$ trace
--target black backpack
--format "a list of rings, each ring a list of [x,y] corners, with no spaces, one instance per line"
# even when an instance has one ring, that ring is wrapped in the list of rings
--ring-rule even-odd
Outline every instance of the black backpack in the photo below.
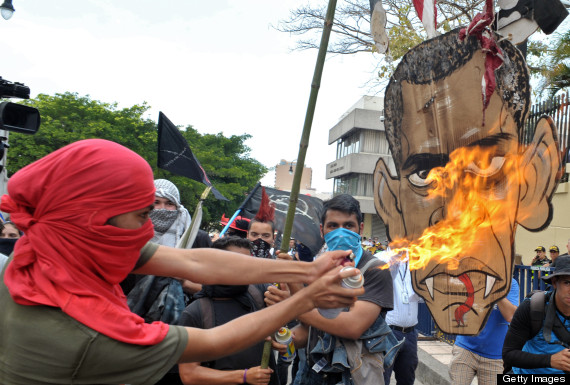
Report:
[[[553,307],[546,308],[546,302],[547,296],[551,298],[555,292],[539,291],[535,291],[528,294],[526,298],[530,298],[530,313],[532,338],[538,334],[544,323],[543,335],[546,342],[550,344],[552,332],[556,335],[559,340],[555,342],[568,348],[570,343],[570,333],[556,315]]]
[[[208,297],[201,297],[196,300],[199,306],[203,329],[209,329],[215,327],[215,322],[213,304],[213,300]],[[248,285],[248,294],[253,300],[255,304],[256,310],[260,310],[265,306],[264,299],[264,294],[260,286],[253,285]]]

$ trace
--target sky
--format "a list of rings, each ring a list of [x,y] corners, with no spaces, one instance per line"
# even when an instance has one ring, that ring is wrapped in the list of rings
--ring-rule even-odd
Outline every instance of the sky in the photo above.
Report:
[[[160,110],[175,124],[181,126],[191,125],[202,134],[222,132],[225,136],[249,134],[253,137],[245,143],[252,149],[249,155],[268,167],[275,166],[282,159],[293,162],[297,157],[318,51],[292,51],[297,37],[276,30],[271,26],[286,18],[291,10],[309,2],[316,3],[324,0],[164,0],[159,2],[144,0],[12,0],[16,11],[10,20],[0,19],[2,61],[0,75],[6,80],[23,83],[31,89],[31,95],[73,92],[107,103],[116,102],[120,108],[145,102],[151,107],[146,117],[157,121]],[[338,122],[340,117],[368,91],[365,85],[372,77],[375,64],[380,58],[372,53],[352,56],[327,56],[316,107],[305,165],[313,169],[312,185],[319,192],[332,192],[332,179],[325,180],[326,164],[335,159],[335,145],[328,145],[328,131]],[[274,182],[274,173],[270,171],[261,182],[270,187]]]

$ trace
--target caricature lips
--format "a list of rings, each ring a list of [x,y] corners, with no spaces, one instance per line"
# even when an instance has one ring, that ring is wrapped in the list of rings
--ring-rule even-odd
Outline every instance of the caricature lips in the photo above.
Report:
[[[432,300],[434,299],[434,279],[438,280],[437,288],[447,288],[447,292],[439,291],[443,295],[453,295],[466,296],[467,294],[464,283],[457,278],[464,273],[468,274],[474,286],[474,292],[484,290],[483,298],[487,298],[491,292],[497,280],[501,281],[500,275],[487,266],[486,264],[473,257],[468,257],[460,260],[457,269],[450,270],[447,264],[443,263],[438,265],[425,276],[419,283],[426,286]]]

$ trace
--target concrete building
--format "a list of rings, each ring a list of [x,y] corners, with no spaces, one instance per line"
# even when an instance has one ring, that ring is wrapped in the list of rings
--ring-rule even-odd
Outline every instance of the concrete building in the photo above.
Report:
[[[282,159],[279,164],[275,166],[275,183],[274,185],[276,189],[287,191],[291,191],[293,179],[297,164],[296,161],[289,161]],[[316,191],[311,187],[312,179],[312,168],[304,166],[301,178],[300,191],[301,194],[310,194]]]
[[[364,226],[363,237],[378,237],[381,242],[387,240],[385,225],[377,214],[374,207],[373,188],[373,173],[377,160],[382,157],[391,170],[395,170],[385,133],[383,118],[384,101],[382,97],[364,96],[343,115],[342,115],[338,123],[329,130],[329,145],[336,145],[336,160],[327,164],[326,179],[333,179],[333,195],[345,193],[352,195],[359,201],[364,215]]]

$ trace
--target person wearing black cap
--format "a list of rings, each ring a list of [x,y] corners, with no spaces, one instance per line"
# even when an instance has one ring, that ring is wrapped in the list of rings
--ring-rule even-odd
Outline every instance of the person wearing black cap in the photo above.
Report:
[[[555,262],[558,257],[560,252],[558,246],[554,245],[549,248],[550,257],[551,261],[550,266],[553,266]]]
[[[550,261],[546,256],[546,250],[544,246],[539,246],[534,250],[537,254],[536,255],[531,262],[531,266],[543,266],[551,263],[551,259]]]
[[[531,298],[525,299],[515,312],[505,338],[502,352],[504,364],[506,368],[512,367],[513,373],[518,374],[561,374],[570,372],[570,256],[561,256],[557,259],[554,272],[541,279],[552,285],[552,291],[535,293]]]

